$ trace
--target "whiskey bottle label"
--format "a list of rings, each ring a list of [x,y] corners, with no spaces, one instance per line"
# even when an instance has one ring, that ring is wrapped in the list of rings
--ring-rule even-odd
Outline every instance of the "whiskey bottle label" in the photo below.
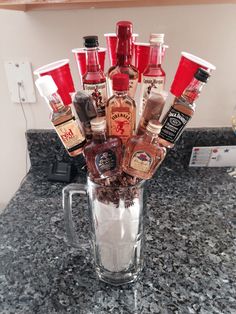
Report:
[[[129,108],[124,108],[120,107],[122,108],[113,108],[111,112],[110,122],[110,126],[109,135],[114,135],[120,137],[124,143],[130,136],[134,135],[133,134],[133,118]]]
[[[55,129],[57,133],[60,138],[66,149],[70,150],[70,149],[75,147],[76,146],[79,148],[83,146],[85,139],[81,132],[77,123],[75,120],[75,118],[70,119],[70,120],[55,126]]]
[[[130,167],[136,170],[147,173],[149,172],[152,162],[152,158],[149,154],[144,151],[136,151],[132,156],[130,163]]]
[[[186,125],[191,118],[191,117],[177,110],[172,107],[167,114],[166,119],[164,120],[162,128],[160,133],[159,136],[164,139],[170,142],[171,143],[175,143],[178,139]]]
[[[111,171],[115,169],[116,167],[117,162],[116,155],[113,150],[107,150],[97,155],[95,159],[95,163],[98,170],[101,174],[107,171]]]
[[[138,82],[138,78],[136,79],[129,79],[129,88],[128,95],[133,99],[135,96],[136,91]]]
[[[85,84],[83,85],[84,91],[91,95],[94,101],[95,107],[96,107],[98,116],[105,116],[105,108],[107,100],[107,91],[106,82],[102,82],[104,83],[92,84]]]
[[[143,76],[142,79],[141,96],[140,115],[141,115],[143,111],[147,100],[150,94],[152,88],[160,92],[164,90],[165,78],[166,77],[151,77]]]

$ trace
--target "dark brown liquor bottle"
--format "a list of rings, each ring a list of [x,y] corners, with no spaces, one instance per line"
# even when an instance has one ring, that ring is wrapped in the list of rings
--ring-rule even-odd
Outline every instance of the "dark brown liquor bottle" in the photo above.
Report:
[[[122,153],[122,142],[118,137],[114,136],[106,136],[106,121],[103,117],[99,117],[91,120],[91,126],[93,134],[92,140],[86,145],[84,149],[84,153],[86,160],[88,171],[90,176],[92,180],[96,179],[103,179],[111,177],[117,175],[121,173]]]

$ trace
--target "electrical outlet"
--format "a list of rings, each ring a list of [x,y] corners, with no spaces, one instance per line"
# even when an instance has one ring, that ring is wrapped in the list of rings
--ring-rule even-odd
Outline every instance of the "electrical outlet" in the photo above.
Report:
[[[17,62],[15,61],[5,61],[5,69],[7,77],[8,86],[12,102],[17,103],[36,103],[36,98],[34,86],[33,76],[30,62],[24,61]]]

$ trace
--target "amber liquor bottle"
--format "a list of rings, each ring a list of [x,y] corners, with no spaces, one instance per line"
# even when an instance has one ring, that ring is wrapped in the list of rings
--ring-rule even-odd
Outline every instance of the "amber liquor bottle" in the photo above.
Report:
[[[136,135],[130,138],[127,143],[122,166],[123,171],[131,176],[143,179],[150,179],[153,175],[164,159],[166,154],[166,148],[160,145],[158,139],[158,135],[161,128],[161,124],[155,120],[151,120],[148,124],[145,134],[141,136]]]
[[[157,89],[152,89],[150,93],[149,98],[147,99],[145,107],[140,119],[138,127],[136,133],[138,135],[142,135],[146,132],[146,128],[150,120],[159,120],[161,116],[165,103],[168,93],[164,91],[160,92],[159,93]]]
[[[141,91],[140,96],[140,107],[139,114],[141,115],[145,107],[146,102],[152,89],[156,89],[159,92],[163,91],[165,83],[166,75],[161,65],[162,61],[162,52],[164,40],[164,34],[150,34],[150,48],[149,61],[147,66],[142,75]]]
[[[162,122],[163,125],[159,136],[160,138],[160,142],[164,147],[172,148],[177,140],[178,140],[184,129],[194,114],[195,110],[195,101],[199,96],[203,87],[207,82],[209,77],[209,73],[203,69],[199,68],[194,75],[194,77],[181,96],[175,98],[173,104],[168,111],[165,116]]]
[[[106,108],[106,116],[108,124],[108,134],[117,136],[121,138],[123,144],[125,144],[128,138],[134,134],[136,123],[136,106],[135,102],[132,98],[128,96],[129,80],[128,75],[120,73],[113,76],[113,85],[114,95],[108,100]]]
[[[113,136],[107,136],[106,131],[106,121],[104,117],[99,117],[91,120],[91,126],[93,134],[92,140],[86,145],[84,149],[84,153],[86,160],[88,171],[90,176],[92,180],[106,179],[121,173],[122,155],[122,144],[121,140],[117,137]]]
[[[138,81],[138,70],[131,64],[132,56],[132,23],[128,21],[121,21],[116,24],[117,44],[117,52],[116,50],[117,61],[116,65],[111,67],[108,71],[108,76],[109,92],[111,96],[113,94],[112,89],[112,81],[115,74],[120,73],[124,73],[128,75],[129,79],[129,84],[128,95],[132,98],[134,98],[136,92]]]
[[[50,107],[52,111],[51,116],[51,121],[57,133],[68,153],[72,158],[83,152],[83,146],[85,145],[86,141],[81,128],[72,112],[71,108],[68,104],[67,106],[64,105],[60,96],[57,92],[58,89],[54,81],[51,76],[44,76],[37,79],[35,83],[38,89],[40,94],[46,101]]]
[[[105,106],[107,99],[107,92],[106,79],[105,75],[101,69],[99,62],[98,55],[98,36],[83,36],[84,41],[84,45],[86,49],[86,66],[87,70],[82,79],[83,83],[83,88],[88,94],[92,96],[94,101],[98,116],[105,116]]]

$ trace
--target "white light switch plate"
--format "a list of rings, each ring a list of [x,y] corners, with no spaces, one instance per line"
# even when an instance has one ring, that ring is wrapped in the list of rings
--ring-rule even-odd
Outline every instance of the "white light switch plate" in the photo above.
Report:
[[[191,157],[189,164],[190,167],[232,167],[236,166],[236,146],[214,146],[210,147],[193,147]]]
[[[33,78],[31,66],[30,62],[24,61],[6,61],[5,64],[5,69],[7,77],[8,86],[12,102],[16,103],[20,103],[19,94],[21,99],[22,103],[34,103],[36,102],[36,98]],[[18,85],[18,82],[20,82],[21,86]]]

